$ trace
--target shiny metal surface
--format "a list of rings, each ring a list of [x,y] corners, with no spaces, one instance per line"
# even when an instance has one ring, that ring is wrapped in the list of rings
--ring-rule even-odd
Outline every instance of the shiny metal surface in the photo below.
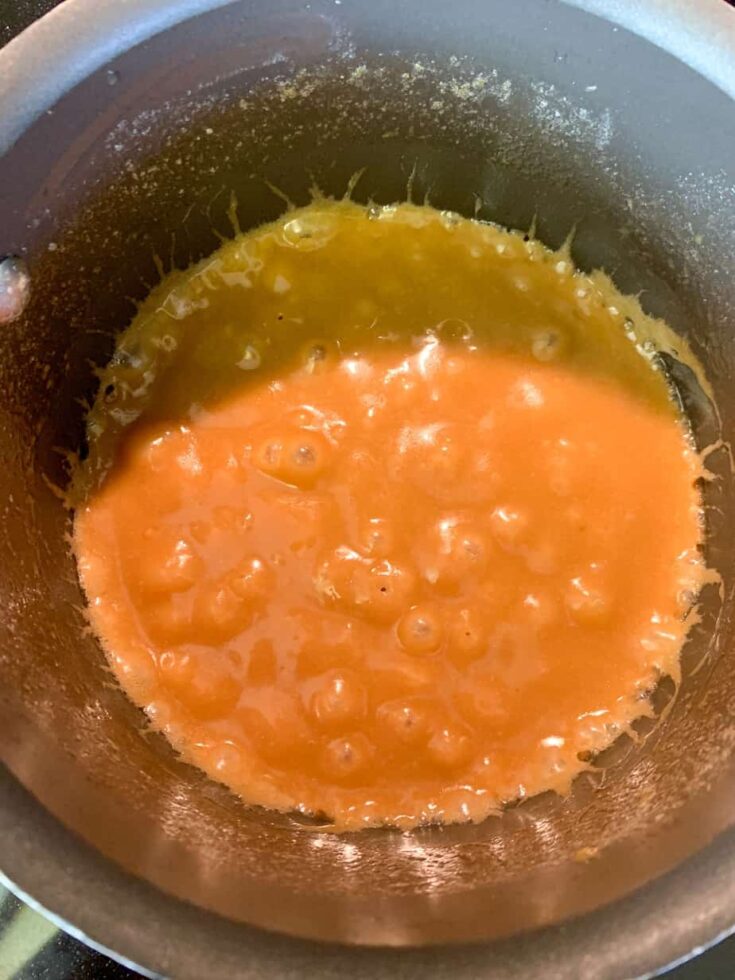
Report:
[[[620,977],[650,972],[731,928],[735,918],[734,835],[732,588],[735,552],[731,468],[718,440],[732,434],[735,288],[727,262],[735,244],[734,112],[726,69],[735,49],[733,12],[702,2],[700,39],[686,5],[667,4],[671,55],[614,23],[558,1],[405,3],[398,14],[388,0],[298,3],[126,0],[89,16],[87,0],[71,0],[0,55],[7,86],[0,96],[0,255],[23,255],[31,269],[32,297],[24,316],[0,329],[0,603],[0,754],[0,866],[17,886],[106,946],[152,969],[178,976],[483,976]],[[479,198],[482,216],[536,232],[553,246],[575,226],[574,258],[585,267],[600,265],[689,339],[709,372],[720,416],[685,370],[675,376],[718,479],[709,483],[710,559],[724,575],[724,605],[712,589],[685,658],[685,681],[665,718],[640,744],[620,744],[567,800],[540,797],[475,827],[334,837],[290,819],[247,808],[178,760],[110,681],[99,648],[84,628],[83,605],[65,538],[69,522],[57,492],[65,481],[64,453],[82,445],[82,398],[93,392],[94,371],[155,275],[155,256],[182,263],[206,253],[230,227],[227,212],[233,192],[242,227],[275,215],[284,205],[267,184],[303,201],[314,179],[325,192],[342,194],[352,173],[366,167],[355,196],[385,201],[404,196],[410,176],[415,197],[471,214]],[[705,78],[678,59],[701,68],[700,51],[718,50]],[[32,52],[60,70],[44,74],[28,60]],[[662,5],[638,4],[646,25]]]

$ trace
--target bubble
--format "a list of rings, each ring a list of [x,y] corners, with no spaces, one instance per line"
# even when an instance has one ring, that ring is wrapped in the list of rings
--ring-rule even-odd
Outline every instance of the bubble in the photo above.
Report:
[[[309,430],[296,430],[268,438],[255,447],[253,458],[254,465],[264,473],[292,486],[304,489],[311,488],[325,470],[331,454],[329,443],[321,433]]]
[[[416,576],[411,567],[388,559],[376,560],[365,559],[357,552],[346,546],[339,546],[318,565],[314,579],[317,593],[322,599],[336,604],[376,623],[387,625],[395,623],[410,606],[417,586]]]
[[[461,216],[455,212],[448,210],[440,211],[440,221],[445,228],[453,228],[459,225],[462,220]]]
[[[406,566],[385,559],[366,566],[361,564],[353,577],[353,594],[355,606],[369,618],[386,624],[395,621],[409,604],[416,587],[416,577],[412,570]]]
[[[592,572],[572,578],[568,586],[564,598],[566,608],[574,620],[580,624],[593,626],[606,624],[610,620],[613,605],[611,596],[603,583],[597,580],[598,576]]]
[[[490,524],[495,538],[504,549],[511,550],[519,545],[527,538],[530,522],[526,513],[519,508],[509,505],[496,507],[490,516]]]
[[[472,340],[474,335],[473,329],[464,319],[451,317],[438,322],[433,332],[441,341],[449,343],[466,343]]]
[[[172,713],[171,705],[167,702],[161,699],[157,699],[147,704],[144,709],[154,727],[157,729],[162,730],[166,728],[170,722]]]
[[[436,652],[441,645],[443,636],[443,624],[441,618],[436,609],[429,605],[423,604],[412,607],[402,618],[398,626],[398,636],[401,644],[407,652],[415,654],[423,654]]]
[[[172,597],[168,596],[141,608],[141,619],[147,633],[153,642],[165,646],[175,645],[183,643],[189,635],[190,625],[189,618],[184,610],[174,601]]]
[[[450,656],[455,663],[462,664],[473,661],[485,653],[487,647],[488,631],[482,615],[476,609],[464,608],[458,611],[453,618],[449,629],[448,642]]]
[[[392,523],[385,519],[375,517],[367,521],[360,535],[360,546],[364,554],[369,557],[381,559],[388,558],[395,544],[395,533]]]
[[[536,628],[545,628],[554,624],[558,618],[558,609],[555,601],[545,594],[536,592],[527,594],[524,598],[521,605],[523,618]]]
[[[470,737],[452,724],[440,729],[432,735],[428,747],[432,759],[440,766],[447,769],[456,769],[466,764],[471,757],[473,748]]]
[[[224,742],[214,746],[211,752],[211,761],[212,767],[217,773],[223,777],[230,776],[238,770],[242,763],[242,755],[239,749],[231,742]]]
[[[179,659],[176,653],[173,651],[166,650],[159,655],[158,662],[160,670],[165,674],[176,669],[179,664]],[[184,658],[188,661],[188,656]]]
[[[241,691],[240,686],[231,673],[227,661],[208,655],[190,658],[191,668],[187,676],[167,677],[166,685],[190,716],[202,721],[225,717],[231,713],[238,701]]]
[[[112,658],[116,672],[124,678],[124,682],[127,692],[139,703],[152,697],[158,688],[158,675],[154,653],[146,646],[135,645],[119,652]]]
[[[470,577],[475,577],[486,568],[488,561],[488,547],[484,536],[480,530],[450,517],[440,519],[431,533],[428,548],[422,569],[423,578],[442,593],[452,594],[457,592],[464,581]]]
[[[402,698],[381,704],[377,710],[376,717],[378,725],[392,737],[405,744],[414,746],[428,740],[429,725],[433,713],[431,703],[424,698]]]
[[[308,724],[299,698],[293,693],[282,690],[275,686],[257,688],[252,699],[238,705],[237,716],[248,739],[257,749],[258,753],[269,763],[282,769],[293,769],[301,766],[312,748],[313,732]],[[249,693],[247,687],[244,692],[246,700]]]
[[[350,782],[364,774],[370,763],[374,752],[372,744],[364,734],[358,733],[347,737],[333,740],[325,747],[322,758],[322,763],[325,774],[340,782]]]
[[[248,595],[240,595],[231,588],[230,583],[212,583],[201,590],[195,599],[191,625],[192,635],[192,642],[199,642],[205,644],[215,644],[234,638],[251,624],[254,612],[253,605]]]
[[[299,445],[293,454],[293,459],[297,466],[313,466],[316,461],[316,455],[312,446],[308,445]]]
[[[261,457],[264,464],[269,467],[275,467],[280,460],[283,450],[283,444],[279,441],[269,441],[262,449]]]
[[[112,69],[108,69],[105,74],[106,81],[109,86],[113,86],[117,85],[120,80],[120,73],[117,71]]]
[[[5,324],[13,322],[21,316],[27,307],[31,293],[31,280],[27,265],[22,259],[15,257],[9,257],[0,262],[0,324]]]
[[[387,218],[392,218],[395,214],[397,209],[395,205],[382,205],[384,206],[372,203],[366,209],[366,215],[369,220],[379,220]]]
[[[248,344],[244,349],[240,360],[236,362],[236,366],[240,369],[250,371],[255,370],[261,366],[262,360],[261,354],[255,346]]]
[[[233,592],[241,598],[254,600],[265,598],[273,585],[273,573],[266,563],[259,557],[250,557],[241,562],[229,576],[229,585]]]
[[[531,344],[532,357],[541,362],[549,362],[558,359],[562,352],[563,346],[563,342],[562,335],[557,330],[543,330],[534,334]]]
[[[310,214],[302,214],[289,220],[283,227],[283,238],[287,244],[303,251],[315,250],[322,247],[333,237],[335,230],[334,218],[326,214],[315,212]]]
[[[149,592],[174,593],[186,591],[196,583],[203,571],[201,559],[196,555],[187,537],[174,528],[150,528],[144,533],[143,547],[138,568],[138,582],[143,589]]]
[[[320,680],[309,702],[310,713],[319,726],[325,728],[343,727],[360,721],[366,715],[367,697],[365,689],[352,674],[343,670],[334,670],[323,676]]]
[[[338,346],[335,342],[321,339],[316,339],[307,344],[303,352],[303,361],[305,370],[309,374],[315,374],[320,373],[333,364],[337,358],[339,350]]]
[[[187,690],[192,681],[195,671],[195,665],[192,656],[180,649],[166,649],[158,656],[158,665],[160,680],[163,687],[175,694]]]

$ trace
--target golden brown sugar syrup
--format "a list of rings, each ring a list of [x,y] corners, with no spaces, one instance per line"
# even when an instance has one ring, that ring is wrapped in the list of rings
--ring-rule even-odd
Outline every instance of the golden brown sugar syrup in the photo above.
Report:
[[[90,453],[78,476],[75,548],[92,622],[119,682],[184,758],[253,804],[324,815],[339,829],[481,819],[506,801],[552,789],[562,793],[593,756],[651,708],[647,696],[663,673],[676,677],[689,611],[702,581],[700,500],[694,485],[702,470],[662,375],[636,340],[636,326],[623,314],[632,302],[573,270],[567,257],[494,227],[413,205],[366,209],[349,202],[317,202],[226,244],[209,259],[157,286],[121,339],[88,419]]]

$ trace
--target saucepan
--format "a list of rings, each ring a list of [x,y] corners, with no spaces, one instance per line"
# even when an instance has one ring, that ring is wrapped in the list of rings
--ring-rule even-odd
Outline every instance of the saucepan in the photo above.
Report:
[[[735,929],[735,502],[730,444],[735,426],[735,12],[717,0],[287,0],[66,0],[0,54],[0,474],[0,866],[14,888],[95,944],[151,973],[181,977],[623,977],[653,973]],[[70,460],[84,449],[84,412],[115,339],[161,270],[205,256],[225,236],[281,214],[285,199],[305,204],[315,184],[324,193],[383,203],[411,198],[533,232],[551,247],[571,237],[574,260],[583,269],[601,268],[688,341],[710,380],[707,392],[674,356],[667,365],[706,459],[707,562],[720,576],[703,594],[699,621],[684,652],[682,685],[663,680],[656,694],[658,716],[612,746],[564,799],[551,795],[525,801],[475,826],[334,835],[314,823],[246,806],[177,758],[114,683],[88,625],[68,541],[70,517],[62,498]]]

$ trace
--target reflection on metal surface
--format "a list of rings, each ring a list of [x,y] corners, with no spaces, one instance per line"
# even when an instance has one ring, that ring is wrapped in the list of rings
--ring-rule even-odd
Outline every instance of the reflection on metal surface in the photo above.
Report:
[[[26,263],[20,258],[10,257],[0,261],[0,325],[11,323],[22,315],[29,301],[31,292],[31,279]]]
[[[20,902],[12,893],[0,885],[0,980],[131,980],[138,975],[98,953],[65,933],[41,914]]]
[[[14,898],[2,888],[0,890],[0,927],[4,924],[8,910],[11,916],[0,937],[0,980],[13,980],[38,954],[57,932],[56,926],[27,907],[22,906],[13,914]]]

